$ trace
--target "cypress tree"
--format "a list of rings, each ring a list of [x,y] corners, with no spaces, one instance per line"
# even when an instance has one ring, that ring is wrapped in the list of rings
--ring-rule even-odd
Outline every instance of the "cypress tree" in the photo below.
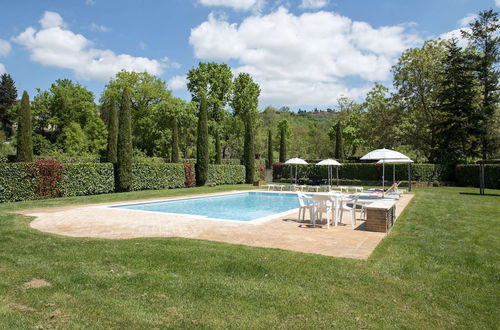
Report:
[[[197,161],[195,165],[196,185],[199,186],[203,186],[206,182],[208,173],[209,155],[208,119],[207,116],[208,116],[207,101],[205,96],[202,95],[199,107],[199,113],[197,133]]]
[[[271,168],[273,163],[273,151],[272,132],[273,131],[269,130],[268,135],[268,158],[267,156],[268,160],[268,168]]]
[[[108,136],[107,147],[106,158],[107,162],[116,163],[117,161],[117,152],[118,130],[118,111],[116,102],[113,102],[110,111],[109,115],[108,128]]]
[[[220,133],[218,128],[214,129],[216,130],[214,134],[215,136],[215,164],[222,164],[222,151],[220,139]]]
[[[12,121],[14,120],[8,110],[13,106],[17,98],[17,90],[13,80],[9,74],[5,73],[0,77],[0,123],[7,136],[12,136]]]
[[[129,90],[125,88],[123,91],[120,105],[119,122],[119,126],[117,148],[117,165],[116,163],[117,187],[117,191],[128,191],[131,189],[132,181],[132,143],[131,120],[131,113],[130,94]]]
[[[174,116],[172,124],[173,125],[172,134],[172,141],[171,156],[171,160],[174,164],[179,162],[179,144],[178,139],[179,141],[178,132],[178,125],[177,120]]]
[[[28,93],[24,90],[22,97],[18,122],[17,150],[17,162],[29,162],[33,161],[33,154],[32,131],[32,119],[30,103]]]
[[[252,121],[248,118],[245,123],[244,142],[244,161],[246,177],[246,183],[253,183],[254,178],[255,164],[254,138],[253,125]]]
[[[335,158],[338,160],[343,160],[344,158],[343,144],[342,137],[342,126],[340,121],[338,121],[336,128],[336,135],[335,154]]]
[[[286,152],[287,154],[286,145],[286,137],[287,133],[286,128],[287,128],[284,122],[283,121],[283,125],[280,126],[280,140],[279,157],[279,161],[281,162],[285,162],[286,160]]]

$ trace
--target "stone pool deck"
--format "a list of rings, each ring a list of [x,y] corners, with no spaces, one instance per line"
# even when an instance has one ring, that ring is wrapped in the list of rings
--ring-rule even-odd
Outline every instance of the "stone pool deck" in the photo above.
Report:
[[[86,237],[116,239],[126,239],[144,237],[178,237],[200,239],[259,247],[276,248],[339,257],[363,259],[367,259],[375,248],[386,235],[385,233],[372,232],[364,230],[364,221],[357,221],[356,227],[352,227],[349,213],[344,214],[344,225],[332,226],[328,229],[324,226],[312,228],[306,223],[297,222],[297,212],[290,212],[283,216],[258,224],[243,223],[235,221],[220,221],[195,218],[190,216],[143,212],[105,208],[96,206],[114,205],[118,203],[107,203],[107,204],[76,206],[28,210],[20,213],[37,218],[31,222],[31,227],[44,232],[76,237]],[[400,215],[412,198],[414,194],[404,194],[396,204],[396,216]],[[130,203],[139,201],[126,201]]]

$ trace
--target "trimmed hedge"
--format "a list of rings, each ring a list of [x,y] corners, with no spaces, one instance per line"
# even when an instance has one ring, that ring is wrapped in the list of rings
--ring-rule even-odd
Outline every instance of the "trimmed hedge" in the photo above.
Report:
[[[209,164],[207,183],[214,183],[218,185],[225,184],[237,184],[245,182],[245,167],[242,165],[221,165]]]
[[[479,171],[480,165],[473,164],[475,165],[457,165],[455,169],[456,181],[457,185],[462,186],[466,186],[479,187]],[[492,189],[500,189],[500,165],[492,164],[485,164],[485,187]]]
[[[62,180],[59,183],[59,188],[61,191],[62,196],[76,196],[101,194],[113,192],[115,189],[114,173],[113,164],[109,163],[78,163],[74,164],[63,164]]]
[[[380,181],[382,174],[382,165],[376,165],[372,163],[344,163],[339,168],[339,178],[350,180],[373,181]],[[444,181],[453,181],[453,172],[445,166],[434,164],[412,164],[412,181],[423,181],[427,182]],[[318,166],[314,164],[298,166],[299,177],[318,177],[326,179],[328,174],[327,166]],[[295,165],[275,163],[273,169],[281,170],[281,177],[286,178],[290,178],[290,166],[293,166],[293,173],[295,173]],[[395,165],[396,177],[396,181],[408,180],[407,165]],[[392,175],[393,165],[385,165],[385,177],[387,181],[392,181]],[[333,177],[336,177],[335,168],[333,166]]]
[[[156,189],[177,188],[185,186],[185,173],[183,164],[174,164],[170,163],[158,164],[148,164],[144,163],[140,164],[135,163],[132,167],[132,183],[131,190],[143,190]]]
[[[108,193],[115,191],[115,185],[113,163],[72,163],[63,165],[61,179],[57,178],[55,186],[60,192],[60,196],[71,196],[90,195]],[[190,168],[193,175],[191,181],[195,178],[192,169],[192,164],[152,163],[134,163],[132,169],[132,190],[161,189],[186,187],[186,173],[191,172],[184,170],[186,166]],[[39,180],[36,177],[36,163],[7,163],[0,165],[0,203],[34,199],[46,197],[36,193]],[[218,185],[225,184],[236,184],[243,183],[245,179],[245,167],[241,165],[215,165],[209,164],[208,181]]]
[[[34,167],[34,163],[7,163],[5,164],[0,164],[0,202],[9,202],[33,199],[36,197],[35,192],[36,182],[28,169]]]

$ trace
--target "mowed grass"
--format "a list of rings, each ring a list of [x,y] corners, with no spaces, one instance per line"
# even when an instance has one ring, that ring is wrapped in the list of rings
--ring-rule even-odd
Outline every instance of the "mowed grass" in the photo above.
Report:
[[[471,188],[419,188],[413,200],[398,220],[395,227],[367,261],[337,258],[272,249],[258,248],[198,240],[162,238],[118,240],[72,238],[43,233],[29,227],[30,218],[8,213],[25,208],[114,201],[250,188],[242,185],[221,187],[139,192],[5,204],[0,205],[0,328],[262,328],[399,328],[413,329],[454,328],[498,329],[500,294],[499,243],[500,197],[467,195],[459,192],[477,192]],[[23,284],[35,278],[49,281],[50,286],[29,289]]]

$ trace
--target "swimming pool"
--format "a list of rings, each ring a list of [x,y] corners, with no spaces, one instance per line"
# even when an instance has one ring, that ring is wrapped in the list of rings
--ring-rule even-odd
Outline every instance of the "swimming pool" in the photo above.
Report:
[[[201,216],[212,219],[230,220],[247,222],[259,219],[264,220],[271,216],[278,216],[282,213],[298,208],[299,206],[297,195],[288,193],[252,192],[244,192],[240,193],[234,193],[201,197],[185,198],[152,202],[107,206],[111,208],[166,213]]]

